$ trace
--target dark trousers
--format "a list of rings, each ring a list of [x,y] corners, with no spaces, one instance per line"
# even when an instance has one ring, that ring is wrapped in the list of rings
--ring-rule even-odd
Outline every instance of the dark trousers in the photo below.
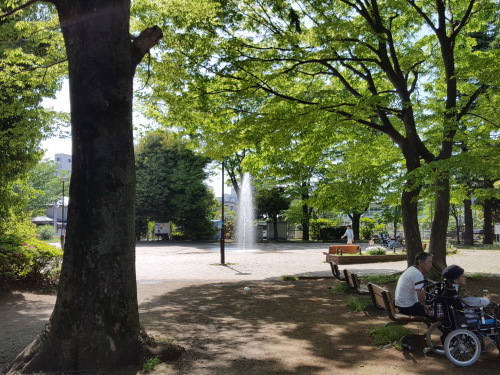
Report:
[[[425,312],[424,306],[419,302],[418,302],[413,305],[409,307],[398,307],[398,309],[401,313],[406,315],[421,316],[427,316]]]

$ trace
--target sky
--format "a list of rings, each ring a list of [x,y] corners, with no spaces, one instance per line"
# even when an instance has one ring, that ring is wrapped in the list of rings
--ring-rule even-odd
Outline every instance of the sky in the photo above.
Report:
[[[67,138],[63,139],[55,137],[47,139],[42,142],[42,147],[45,151],[45,158],[48,159],[53,160],[56,153],[72,154],[72,149],[71,138]],[[61,89],[57,94],[55,99],[44,99],[43,104],[46,107],[51,107],[58,111],[70,112],[69,93],[69,85],[67,80],[65,80]],[[222,187],[220,175],[210,177],[206,181],[208,185],[212,187],[217,197],[221,196]],[[225,191],[225,193],[230,193],[230,188],[228,187]]]
[[[60,153],[71,154],[72,152],[71,142],[71,138],[62,139],[54,137],[43,141],[42,144],[42,148],[45,149],[45,158],[53,160],[56,153]],[[62,89],[57,93],[56,99],[44,99],[43,103],[42,103],[44,107],[51,107],[58,111],[66,112],[70,113],[69,94],[69,85],[66,79],[63,84]]]

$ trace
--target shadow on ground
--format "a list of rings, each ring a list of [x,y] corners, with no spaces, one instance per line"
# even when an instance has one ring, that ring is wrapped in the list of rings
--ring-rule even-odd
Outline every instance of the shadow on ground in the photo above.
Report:
[[[388,321],[386,317],[350,311],[344,304],[350,295],[332,293],[331,286],[338,282],[331,279],[317,279],[288,282],[280,281],[265,281],[230,283],[217,283],[181,288],[154,298],[140,305],[141,320],[148,332],[159,340],[173,340],[187,349],[186,355],[170,367],[171,373],[186,374],[357,374],[372,373],[399,374],[403,373],[420,374],[439,373],[452,371],[456,374],[491,374],[491,368],[498,368],[500,361],[497,350],[483,354],[473,367],[467,369],[456,367],[444,357],[423,353],[424,342],[415,342],[411,352],[400,352],[393,348],[374,347],[367,331]],[[471,289],[482,289],[486,283],[491,292],[498,298],[500,278],[485,279],[471,280]],[[410,327],[423,334],[426,328],[423,324]]]

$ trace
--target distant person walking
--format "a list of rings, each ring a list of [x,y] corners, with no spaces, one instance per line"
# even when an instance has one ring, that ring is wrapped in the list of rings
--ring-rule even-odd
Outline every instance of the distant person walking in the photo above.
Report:
[[[352,244],[354,240],[354,234],[353,230],[352,230],[350,225],[347,225],[346,227],[346,231],[343,236],[340,237],[342,238],[347,237],[347,245],[352,245]]]

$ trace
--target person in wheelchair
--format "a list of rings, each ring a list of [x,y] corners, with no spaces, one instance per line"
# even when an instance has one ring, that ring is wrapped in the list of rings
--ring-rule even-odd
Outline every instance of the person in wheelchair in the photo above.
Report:
[[[451,265],[442,270],[442,277],[451,284],[451,285],[455,290],[458,297],[464,308],[469,307],[473,308],[476,307],[491,307],[494,311],[496,317],[500,319],[500,312],[497,304],[493,302],[487,297],[479,297],[472,295],[467,294],[465,290],[466,282],[466,277],[464,273],[464,269],[457,265]]]

